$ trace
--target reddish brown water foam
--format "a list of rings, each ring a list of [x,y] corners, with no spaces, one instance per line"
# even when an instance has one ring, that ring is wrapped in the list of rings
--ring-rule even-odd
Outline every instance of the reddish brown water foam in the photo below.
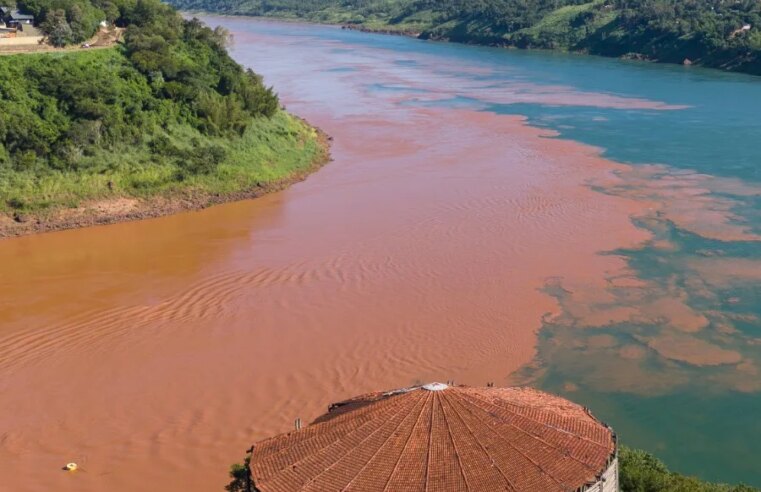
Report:
[[[601,159],[596,149],[557,139],[516,117],[459,109],[429,109],[399,104],[400,94],[369,97],[356,74],[343,75],[331,102],[347,97],[347,106],[327,105],[320,81],[278,85],[291,106],[335,137],[332,164],[290,190],[263,198],[160,219],[0,241],[0,396],[0,475],[7,490],[111,491],[218,490],[225,483],[227,469],[253,440],[290,429],[296,417],[308,420],[322,413],[328,403],[361,393],[423,381],[450,380],[477,385],[507,382],[509,374],[531,361],[542,320],[562,315],[556,300],[542,291],[550,281],[561,283],[576,297],[609,307],[599,315],[576,307],[575,314],[601,324],[637,314],[642,308],[606,306],[607,290],[612,283],[633,291],[642,287],[622,258],[598,253],[645,243],[652,235],[632,225],[631,216],[647,216],[661,202],[625,193],[600,194],[589,187],[592,181],[616,183],[632,169]],[[697,352],[704,348],[686,338],[702,321],[676,298],[674,312],[682,348],[669,356],[707,363],[734,362],[735,355],[719,352],[706,361]],[[267,41],[274,57],[290,52],[290,63],[307,72],[332,67],[330,58],[274,38]],[[76,473],[63,473],[59,467],[73,460],[81,466]],[[631,348],[621,354],[635,361],[639,354]]]

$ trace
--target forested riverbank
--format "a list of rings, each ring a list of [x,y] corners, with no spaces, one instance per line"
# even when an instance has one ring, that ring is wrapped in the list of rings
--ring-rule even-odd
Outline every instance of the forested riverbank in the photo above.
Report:
[[[111,49],[18,55],[0,57],[0,236],[19,234],[154,216],[260,194],[300,178],[327,158],[326,139],[304,122],[284,112],[273,89],[266,86],[255,72],[241,68],[227,53],[228,33],[223,29],[211,29],[197,20],[185,20],[171,7],[152,0],[115,3],[81,0],[59,10],[54,2],[42,2],[33,9],[48,31],[61,33],[61,45],[92,35],[101,17],[126,29],[123,42]]]
[[[340,24],[364,30],[412,35],[426,39],[437,39],[484,45],[566,50],[615,57],[623,57],[671,63],[699,64],[704,66],[759,75],[761,71],[761,3],[749,0],[726,2],[719,0],[528,0],[484,0],[476,2],[465,0],[364,0],[359,2],[343,0],[170,0],[175,5],[184,10],[201,10],[219,13],[304,19],[317,22]]]

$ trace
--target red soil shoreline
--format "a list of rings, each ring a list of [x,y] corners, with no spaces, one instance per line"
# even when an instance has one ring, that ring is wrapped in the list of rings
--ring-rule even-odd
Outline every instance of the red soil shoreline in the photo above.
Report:
[[[305,180],[310,175],[330,161],[330,137],[316,127],[320,145],[323,149],[309,167],[284,179],[258,186],[249,190],[224,194],[212,194],[195,190],[164,196],[158,196],[147,198],[137,198],[125,196],[87,202],[74,209],[58,209],[41,213],[18,213],[12,216],[0,212],[0,239],[27,235],[155,218],[186,212],[202,210],[217,205],[238,201],[259,198],[270,193],[281,191],[298,182]]]

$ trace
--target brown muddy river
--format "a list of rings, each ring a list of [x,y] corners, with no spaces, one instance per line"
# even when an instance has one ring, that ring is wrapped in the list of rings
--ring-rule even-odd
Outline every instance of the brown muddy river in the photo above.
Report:
[[[534,360],[541,324],[562,314],[557,298],[546,293],[547,282],[560,281],[575,294],[574,316],[600,326],[628,319],[634,307],[606,301],[606,286],[639,287],[642,283],[623,256],[602,253],[652,242],[653,233],[631,222],[659,211],[689,229],[710,214],[712,233],[746,239],[756,237],[712,201],[705,209],[666,205],[657,193],[602,193],[598,187],[631,190],[624,182],[632,167],[603,159],[596,149],[527,124],[524,117],[485,110],[487,103],[515,103],[620,111],[679,112],[683,106],[662,100],[535,84],[528,78],[497,86],[479,80],[492,72],[489,64],[450,59],[440,53],[406,52],[403,45],[377,46],[334,37],[334,29],[215,18],[236,33],[235,58],[254,67],[276,86],[288,108],[333,135],[333,162],[289,190],[263,198],[165,218],[0,241],[0,474],[3,491],[221,491],[229,468],[256,439],[292,429],[294,419],[312,420],[332,402],[363,392],[443,379],[474,385],[511,383],[511,375]],[[674,296],[649,308],[685,333],[703,322],[681,296]],[[701,347],[689,355],[699,362],[738,363],[738,353]],[[648,187],[651,169],[630,177],[636,189]],[[679,187],[686,196],[709,185],[686,183]],[[71,460],[81,465],[78,473],[63,473],[60,467]],[[605,309],[582,308],[604,302]]]

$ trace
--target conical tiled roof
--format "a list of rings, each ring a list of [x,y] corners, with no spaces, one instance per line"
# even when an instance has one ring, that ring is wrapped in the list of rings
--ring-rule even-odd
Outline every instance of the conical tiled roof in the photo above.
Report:
[[[486,388],[456,387],[436,384],[366,395],[332,405],[331,410],[308,427],[263,441],[255,445],[251,466],[255,487],[262,492],[331,491],[451,492],[456,491],[573,491],[598,480],[615,454],[615,438],[610,428],[599,422],[580,406],[561,398],[528,388]]]

